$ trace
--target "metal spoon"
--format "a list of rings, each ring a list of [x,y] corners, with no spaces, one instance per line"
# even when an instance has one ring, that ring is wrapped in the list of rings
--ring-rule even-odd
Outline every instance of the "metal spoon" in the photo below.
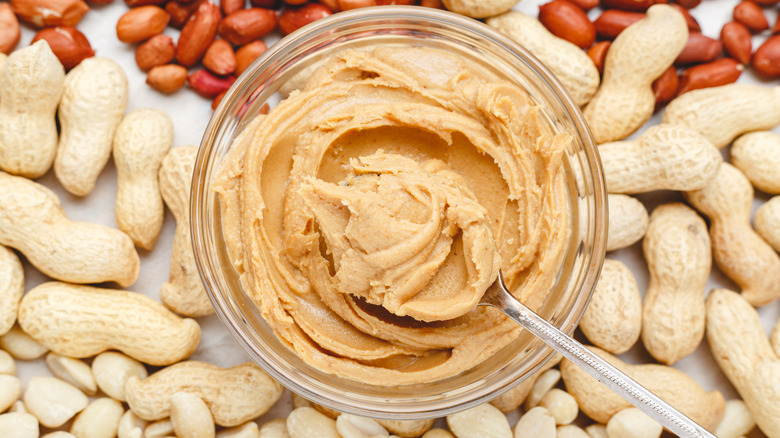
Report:
[[[521,303],[511,295],[504,284],[501,271],[498,278],[487,290],[478,305],[491,305],[500,310],[518,323],[524,328],[619,395],[672,432],[681,437],[702,438],[716,438],[712,434],[628,376],[592,352]]]

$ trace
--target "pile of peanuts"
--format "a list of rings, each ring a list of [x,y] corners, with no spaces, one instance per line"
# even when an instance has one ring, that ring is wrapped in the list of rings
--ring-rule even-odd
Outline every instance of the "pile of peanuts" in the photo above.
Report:
[[[12,438],[163,438],[232,438],[505,437],[658,438],[664,429],[566,360],[551,360],[543,370],[489,402],[438,420],[386,421],[340,413],[292,394],[292,410],[286,417],[265,421],[264,415],[281,400],[285,389],[252,363],[225,368],[190,358],[201,340],[201,318],[214,313],[197,273],[189,235],[188,200],[196,147],[173,147],[173,123],[165,112],[147,107],[127,113],[129,91],[126,74],[113,60],[95,55],[75,27],[88,8],[81,0],[18,0],[0,4],[0,53],[0,88],[0,436]],[[608,259],[579,328],[595,352],[722,438],[761,435],[780,438],[780,323],[768,338],[755,307],[777,304],[780,293],[780,195],[780,170],[780,136],[769,131],[780,124],[780,87],[734,83],[747,66],[766,79],[780,76],[779,37],[770,36],[753,52],[750,33],[767,33],[770,27],[761,6],[748,0],[737,5],[719,40],[697,34],[698,24],[686,10],[699,4],[688,0],[670,5],[628,0],[602,0],[603,11],[592,23],[585,12],[596,4],[582,0],[555,0],[539,7],[539,18],[511,10],[517,1],[445,0],[441,3],[420,2],[479,18],[518,41],[550,67],[581,107],[599,146],[609,193]],[[345,0],[301,4],[288,0],[277,13],[278,2],[252,1],[252,8],[237,2],[127,0],[130,9],[117,23],[117,38],[137,45],[134,58],[152,87],[171,93],[188,82],[195,91],[215,100],[265,47],[262,38],[277,28],[285,34],[317,18],[339,10],[392,2]],[[55,192],[35,180],[52,169],[57,182],[72,196],[88,197],[112,155],[117,177],[114,211],[117,228],[68,219]],[[160,287],[159,301],[142,294],[93,284],[111,282],[126,289],[141,276],[139,250],[153,251],[161,233],[165,205],[177,220],[168,280]],[[700,347],[705,337],[713,360],[741,396],[727,401],[719,391],[710,391],[673,366]],[[634,273],[615,256],[640,246],[650,276],[643,294]],[[52,280],[26,290],[21,256]],[[18,49],[18,19],[42,28],[32,45]],[[44,361],[51,375],[32,377],[24,386],[17,373],[29,361]],[[741,292],[707,288],[714,262]],[[183,79],[168,88],[155,81],[155,69],[184,70]],[[679,192],[672,200],[647,211],[642,193]],[[654,363],[630,364],[616,356],[640,348],[654,358]],[[182,28],[178,43],[162,32],[169,25]],[[764,200],[751,219],[755,188]],[[663,111],[660,124],[646,126],[655,112]],[[729,164],[720,151],[730,146]]]

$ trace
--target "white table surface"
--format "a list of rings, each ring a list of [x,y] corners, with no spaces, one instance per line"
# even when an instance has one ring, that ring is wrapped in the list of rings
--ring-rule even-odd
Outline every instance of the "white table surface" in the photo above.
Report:
[[[209,100],[200,97],[187,87],[171,95],[163,95],[153,90],[145,84],[145,74],[138,69],[134,60],[134,46],[123,43],[116,38],[115,27],[117,20],[128,8],[121,0],[115,0],[112,5],[94,7],[77,26],[87,36],[98,56],[110,57],[122,66],[129,80],[128,112],[145,107],[160,108],[170,115],[175,127],[174,146],[198,145],[212,111]],[[116,228],[113,207],[116,189],[116,172],[111,161],[99,177],[96,189],[84,199],[70,195],[59,184],[51,171],[37,180],[57,193],[69,218],[99,223]],[[139,280],[127,289],[157,298],[160,286],[168,279],[170,257],[176,221],[166,209],[165,219],[159,240],[152,251],[138,250],[142,261]],[[232,366],[249,360],[214,315],[197,319],[202,329],[201,343],[192,358],[224,366]],[[737,397],[736,392],[714,362],[705,339],[694,353],[682,359],[674,366],[686,372],[706,389],[719,389],[727,399]],[[698,19],[705,35],[718,39],[721,25],[730,20],[736,0],[704,0],[702,4],[690,12]],[[647,284],[648,273],[641,251],[641,242],[631,247],[610,253],[607,257],[620,259],[631,268],[643,294]],[[50,374],[42,359],[28,362],[17,361],[18,373],[24,384],[33,376]],[[683,200],[679,194],[670,192],[657,192],[638,196],[650,210],[661,203]],[[759,309],[764,327],[768,334],[780,315],[780,300]],[[259,424],[270,419],[285,416],[291,409],[289,391],[267,414],[257,420]],[[640,342],[621,358],[633,363],[645,363],[653,361]],[[738,290],[737,286],[722,274],[714,265],[707,289],[722,287]],[[26,290],[48,280],[25,261]],[[523,0],[514,9],[536,16],[541,0]],[[748,68],[738,82],[763,82],[769,85],[776,85],[778,81],[760,81]],[[29,45],[35,30],[22,24],[23,34],[18,48]],[[771,25],[776,21],[776,9],[764,9]],[[755,208],[770,197],[765,194],[756,192]],[[754,49],[768,36],[766,32],[753,38]],[[165,32],[177,40],[178,31],[169,27]],[[278,39],[279,35],[271,35],[265,39],[269,44]],[[660,112],[646,126],[659,123]],[[591,423],[581,414],[578,422],[584,425]],[[590,19],[595,19],[600,11],[590,11]],[[517,412],[509,416],[512,424],[517,420]],[[755,430],[750,436],[763,436]],[[724,157],[728,158],[728,149],[724,149]]]

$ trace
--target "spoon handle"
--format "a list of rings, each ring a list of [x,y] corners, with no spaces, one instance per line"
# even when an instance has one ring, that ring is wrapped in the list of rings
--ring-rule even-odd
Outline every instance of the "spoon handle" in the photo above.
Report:
[[[716,437],[689,418],[645,388],[627,375],[589,350],[580,343],[564,333],[514,298],[505,288],[501,274],[483,297],[481,304],[491,305],[499,309],[527,330],[616,393],[672,432],[681,437],[689,438],[714,438]],[[490,290],[499,287],[500,291]]]

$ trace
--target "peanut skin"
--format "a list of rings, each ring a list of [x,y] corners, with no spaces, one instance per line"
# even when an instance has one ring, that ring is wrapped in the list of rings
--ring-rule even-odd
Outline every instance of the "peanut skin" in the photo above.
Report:
[[[695,350],[704,336],[705,318],[704,291],[711,269],[711,246],[706,224],[695,211],[680,202],[658,206],[650,216],[648,231],[643,242],[643,250],[650,274],[648,286],[643,305],[642,340],[649,353],[662,363],[671,364]]]
[[[714,357],[720,368],[737,390],[744,401],[759,427],[769,437],[780,436],[780,394],[777,390],[780,385],[780,356],[773,350],[765,333],[756,310],[740,294],[724,289],[714,289],[707,298],[707,338]]]
[[[41,272],[53,278],[73,283],[95,283],[114,281],[124,288],[134,283],[139,274],[140,260],[129,237],[121,231],[101,225],[84,222],[75,222],[68,220],[55,194],[44,186],[30,180],[0,172],[0,244],[12,247],[20,251]]]
[[[166,365],[180,361],[192,354],[200,341],[200,328],[196,321],[189,319],[181,319],[156,301],[139,293],[54,282],[48,282],[34,288],[24,296],[20,305],[18,318],[21,328],[37,341],[59,354],[77,358],[91,357],[110,349],[116,349],[137,360],[152,365]]]
[[[236,426],[260,416],[268,410],[280,397],[284,388],[268,376],[255,364],[246,363],[227,369],[199,361],[185,361],[165,368],[143,380],[131,376],[125,387],[127,399],[130,409],[139,417],[150,422],[170,416],[170,397],[177,392],[184,391],[194,394],[203,399],[209,407],[216,424],[227,427]]]

